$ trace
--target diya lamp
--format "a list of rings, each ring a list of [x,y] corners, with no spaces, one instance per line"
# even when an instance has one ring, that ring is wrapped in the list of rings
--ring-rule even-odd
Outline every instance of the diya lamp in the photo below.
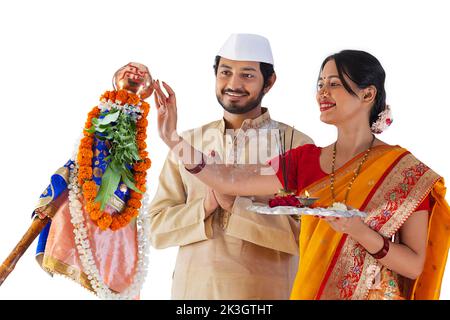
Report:
[[[298,196],[297,198],[303,206],[310,207],[320,198],[312,197],[310,197],[310,195],[306,189],[303,196]]]

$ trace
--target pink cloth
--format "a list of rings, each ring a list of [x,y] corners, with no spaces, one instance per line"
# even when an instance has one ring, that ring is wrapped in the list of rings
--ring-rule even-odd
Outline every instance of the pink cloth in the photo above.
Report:
[[[104,231],[100,230],[90,219],[84,211],[85,222],[88,230],[88,237],[98,270],[105,283],[111,289],[118,292],[122,292],[131,284],[136,270],[137,258],[137,233],[135,219],[127,226],[116,231],[108,230]],[[45,249],[44,258],[44,267],[53,273],[61,273],[52,267],[52,263],[46,264],[46,260],[57,261],[63,265],[70,266],[69,270],[77,270],[71,274],[84,272],[74,240],[73,226],[71,222],[71,217],[69,209],[68,192],[66,189],[55,201],[55,205],[58,209],[56,214],[52,221]],[[69,274],[65,274],[80,283],[80,279],[76,279]],[[107,206],[110,213],[113,209]]]

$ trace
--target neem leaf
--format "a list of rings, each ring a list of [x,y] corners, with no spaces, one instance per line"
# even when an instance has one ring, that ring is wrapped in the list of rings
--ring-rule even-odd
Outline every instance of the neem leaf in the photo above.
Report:
[[[97,132],[102,133],[106,131],[107,129],[100,126],[99,125],[96,129]]]
[[[101,136],[97,136],[98,139],[104,141],[106,140],[106,138]]]
[[[131,149],[132,156],[134,160],[141,160],[141,158],[137,150],[138,149],[132,148],[134,149]]]
[[[104,209],[108,201],[114,193],[118,186],[120,182],[121,175],[111,168],[110,164],[105,171],[102,177],[101,185],[97,196],[95,200],[96,202],[100,202],[101,206],[101,210],[105,210]]]
[[[129,179],[129,177],[124,173],[126,172],[122,171],[122,180],[127,186],[129,188],[137,192],[142,194],[143,192],[138,189],[135,185],[133,181]]]
[[[88,129],[86,127],[84,130],[89,133],[94,133],[95,132],[95,128],[93,125],[92,127]]]
[[[134,182],[134,177],[129,167],[127,165],[124,170],[125,174]]]
[[[101,128],[108,128],[112,125],[108,124],[100,124],[96,127]]]
[[[114,122],[119,118],[120,112],[119,110],[116,111],[112,113],[108,113],[104,118],[98,120],[99,125],[104,125],[109,124],[112,122]]]

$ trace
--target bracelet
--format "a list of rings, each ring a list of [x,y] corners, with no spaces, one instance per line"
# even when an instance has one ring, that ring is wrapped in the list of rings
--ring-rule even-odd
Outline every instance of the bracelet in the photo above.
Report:
[[[205,167],[206,163],[204,159],[203,152],[202,154],[202,162],[194,167],[195,168],[190,169],[186,168],[185,166],[185,168],[188,172],[192,174],[196,174],[198,173]]]
[[[389,239],[382,236],[384,243],[383,242],[383,247],[377,252],[373,254],[369,252],[374,258],[378,260],[384,258],[387,254],[389,250],[389,243],[390,243]]]

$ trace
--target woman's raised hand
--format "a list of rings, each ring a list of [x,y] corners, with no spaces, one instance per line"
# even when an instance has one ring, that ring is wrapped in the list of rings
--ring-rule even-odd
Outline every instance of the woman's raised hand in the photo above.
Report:
[[[163,87],[168,92],[168,96],[163,92],[161,88],[158,79],[154,84],[155,92],[155,103],[158,113],[158,128],[159,134],[162,140],[172,149],[181,139],[177,132],[177,114],[176,97],[174,92],[170,86],[164,82],[162,82]]]

